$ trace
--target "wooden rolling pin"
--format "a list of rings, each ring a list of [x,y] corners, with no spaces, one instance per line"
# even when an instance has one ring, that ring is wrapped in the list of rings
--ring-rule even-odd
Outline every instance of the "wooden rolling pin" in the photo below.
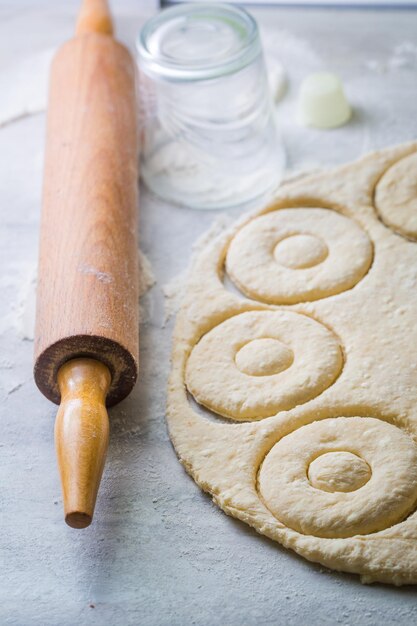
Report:
[[[76,29],[76,37],[62,46],[54,59],[51,70],[41,229],[36,325],[34,376],[38,387],[47,398],[60,405],[55,423],[55,439],[62,486],[66,523],[75,528],[84,528],[91,522],[107,449],[109,426],[106,406],[114,405],[130,393],[136,381],[138,364],[138,288],[137,217],[138,141],[135,66],[129,52],[112,38],[112,20],[105,0],[84,0]]]

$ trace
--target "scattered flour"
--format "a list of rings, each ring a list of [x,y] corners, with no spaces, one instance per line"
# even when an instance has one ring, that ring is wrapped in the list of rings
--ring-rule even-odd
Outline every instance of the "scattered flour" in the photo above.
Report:
[[[295,182],[314,174],[317,175],[321,173],[325,172],[325,168],[320,167],[317,163],[311,163],[296,169],[289,170],[285,175],[282,181],[282,184],[294,183]]]
[[[156,277],[155,277],[151,263],[145,254],[144,254],[140,248],[138,252],[139,260],[139,297],[141,298],[156,282]]]
[[[55,52],[55,47],[31,56],[2,70],[0,74],[0,127],[29,115],[46,110],[49,70],[52,58]]]
[[[162,290],[164,298],[164,315],[163,328],[172,316],[174,317],[179,308],[183,297],[188,276],[188,270],[185,270],[173,277],[167,284],[163,285]]]
[[[417,44],[410,41],[404,41],[394,47],[389,57],[383,61],[379,61],[372,59],[366,62],[366,67],[370,70],[379,74],[383,74],[397,71],[403,69],[417,69]]]
[[[260,25],[261,38],[268,71],[275,72],[275,68],[283,73],[286,67],[291,68],[291,79],[295,79],[296,81],[311,72],[319,70],[323,68],[323,60],[309,42],[295,35],[291,32],[285,30],[277,29],[272,30]],[[284,73],[283,80],[286,82]]]
[[[271,94],[274,103],[277,104],[284,96],[286,92],[288,84],[287,75],[282,65],[271,57],[267,57],[266,61],[268,81]]]
[[[110,283],[113,281],[113,277],[109,274],[105,272],[101,271],[94,267],[83,264],[79,267],[79,271],[84,274],[89,274],[95,276],[97,280],[101,282]]]
[[[14,316],[14,326],[19,337],[23,340],[34,341],[34,336],[36,305],[37,269],[35,268],[31,268],[24,283],[23,283],[19,293],[16,309]]]
[[[140,300],[139,311],[140,324],[147,324],[152,318],[152,305],[153,301],[145,297],[147,293],[151,288],[152,286],[156,284],[156,280],[151,263],[144,253],[139,248],[139,296]]]
[[[37,273],[36,269],[31,268],[27,274],[26,278],[21,285],[16,304],[12,311],[2,320],[1,329],[3,331],[13,326],[19,338],[23,340],[33,341],[34,337],[36,302]],[[139,249],[139,267],[140,269],[139,296],[141,299],[156,282],[151,263],[143,252]],[[141,323],[144,323],[148,317],[146,307],[140,306],[140,317]],[[98,272],[98,279],[104,282],[110,282],[107,277],[103,272]],[[92,268],[85,267],[82,272],[88,274],[95,272]]]
[[[178,310],[184,295],[185,288],[187,283],[189,269],[186,269],[172,278],[169,282],[162,286],[162,290],[164,297],[164,316],[163,327],[175,315]],[[188,266],[191,267],[197,255],[199,255],[200,251],[213,241],[232,221],[232,217],[226,214],[219,214],[213,221],[208,230],[199,237],[192,246],[192,251],[191,259]]]
[[[192,255],[191,262],[193,262],[196,255],[204,248],[221,234],[224,229],[231,224],[232,220],[231,216],[226,214],[219,214],[213,221],[210,226],[208,230],[199,237],[192,246],[193,253]]]

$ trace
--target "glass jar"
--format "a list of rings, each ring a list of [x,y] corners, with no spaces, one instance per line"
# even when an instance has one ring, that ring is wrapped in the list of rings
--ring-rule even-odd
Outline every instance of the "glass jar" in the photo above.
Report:
[[[149,188],[164,199],[198,209],[219,209],[250,202],[270,195],[279,184],[284,164],[284,151],[277,132],[258,29],[255,20],[242,9],[222,4],[195,4],[179,6],[164,10],[146,23],[139,36],[138,49],[140,72],[140,92],[143,117],[143,137],[141,159],[141,171],[143,179]]]

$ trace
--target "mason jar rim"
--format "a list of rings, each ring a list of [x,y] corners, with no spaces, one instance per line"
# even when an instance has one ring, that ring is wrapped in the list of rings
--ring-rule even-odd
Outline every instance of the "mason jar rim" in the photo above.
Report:
[[[140,65],[145,73],[153,77],[173,81],[192,81],[216,78],[239,71],[251,63],[261,52],[261,46],[257,24],[254,18],[242,8],[220,3],[201,2],[172,7],[165,9],[147,22],[139,33],[136,43]],[[169,22],[182,17],[187,18],[197,16],[216,18],[222,20],[237,31],[244,35],[241,47],[228,56],[214,61],[207,58],[198,63],[178,61],[164,54],[156,55],[149,48],[149,40],[158,30],[162,30]]]

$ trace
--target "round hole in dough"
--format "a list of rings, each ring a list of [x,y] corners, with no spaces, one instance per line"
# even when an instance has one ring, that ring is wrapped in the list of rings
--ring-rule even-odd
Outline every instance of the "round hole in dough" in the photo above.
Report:
[[[407,434],[392,424],[370,417],[339,417],[321,420],[302,427],[281,439],[266,456],[259,472],[258,488],[263,501],[275,517],[288,527],[303,534],[331,538],[342,538],[371,533],[385,529],[402,520],[412,511],[417,500],[417,446]],[[335,476],[341,469],[340,457],[334,456],[337,451],[350,453],[367,462],[371,473],[370,479],[355,491],[335,491],[318,489],[311,484],[308,471],[315,459],[323,455],[334,464]]]
[[[293,235],[279,241],[275,247],[273,252],[276,262],[285,267],[293,269],[303,269],[315,266],[324,261],[328,254],[328,248],[322,239],[313,235],[304,234]]]
[[[338,340],[332,332],[320,323],[304,315],[287,311],[249,311],[230,318],[209,331],[192,350],[186,366],[186,386],[196,401],[220,415],[237,420],[255,420],[270,416],[282,410],[288,410],[317,396],[333,383],[340,374],[343,364],[342,352]]]
[[[231,241],[226,258],[226,269],[231,279],[246,296],[271,304],[293,304],[298,302],[311,301],[337,294],[353,287],[365,276],[372,262],[372,245],[366,233],[352,220],[330,209],[318,208],[287,208],[273,211],[253,219],[241,229]]]
[[[315,488],[330,492],[349,492],[357,490],[367,483],[371,476],[371,470],[368,464],[359,456],[350,452],[341,451],[323,453],[309,464],[307,475],[310,483]]]
[[[413,463],[403,472],[403,438],[399,438],[400,446],[384,430],[383,441],[391,458],[395,452],[399,473],[386,490],[385,475],[381,475],[375,493],[382,492],[380,508],[387,493],[397,517],[386,530],[338,539],[338,529],[334,529],[335,539],[296,532],[265,507],[265,500],[254,479],[264,458],[266,467],[272,445],[291,429],[299,428],[300,418],[306,424],[328,415],[352,415],[352,406],[368,415],[399,415],[398,423],[417,443],[417,386],[412,366],[417,332],[414,290],[417,246],[383,227],[369,207],[369,196],[388,165],[417,150],[417,142],[409,145],[387,149],[367,156],[360,162],[292,184],[292,198],[321,198],[322,206],[331,207],[340,188],[340,201],[349,206],[353,222],[363,224],[375,244],[377,261],[363,281],[352,290],[308,306],[308,310],[325,323],[334,326],[346,348],[347,364],[336,383],[310,403],[263,421],[232,425],[213,413],[211,418],[200,415],[184,389],[187,360],[199,337],[223,320],[236,314],[236,298],[224,290],[218,277],[226,252],[225,241],[231,240],[227,234],[203,252],[191,271],[191,279],[176,327],[172,371],[169,388],[168,417],[171,437],[181,461],[200,486],[211,493],[219,507],[305,558],[334,570],[360,574],[363,583],[380,582],[398,585],[417,584],[417,503],[410,507],[410,514],[400,512],[396,502],[402,502],[402,484],[408,494],[411,480],[416,481]],[[334,497],[336,510],[342,497],[350,501],[350,507],[345,511],[344,524],[352,510],[354,518],[362,502],[354,506],[350,498],[362,496],[375,482],[375,466],[369,465],[372,473],[370,480],[357,490],[332,494],[309,485],[309,494],[314,492],[314,497]],[[352,453],[369,463],[370,459],[355,447],[340,449],[329,445],[321,456],[329,459],[337,452]],[[307,272],[323,270],[327,259],[317,267],[290,271],[294,278]],[[269,252],[276,271],[281,269],[272,254],[278,240],[273,238]],[[320,454],[316,452],[304,465],[304,478],[307,482],[307,469]],[[246,381],[268,381],[274,377],[246,377]],[[289,369],[275,376],[280,378],[297,369],[295,362]],[[353,532],[342,524],[342,534]],[[280,198],[287,196],[284,187]],[[332,478],[341,477],[337,470]],[[246,223],[255,218],[248,215]]]
[[[417,239],[417,153],[413,153],[397,162],[384,173],[376,187],[375,194],[375,206],[378,212],[385,224],[400,234],[413,239]]]
[[[267,376],[279,373],[287,369],[293,364],[294,356],[293,351],[280,341],[276,339],[268,338],[260,338],[249,342],[242,347],[236,354],[235,361],[238,368],[241,372],[251,376]]]

